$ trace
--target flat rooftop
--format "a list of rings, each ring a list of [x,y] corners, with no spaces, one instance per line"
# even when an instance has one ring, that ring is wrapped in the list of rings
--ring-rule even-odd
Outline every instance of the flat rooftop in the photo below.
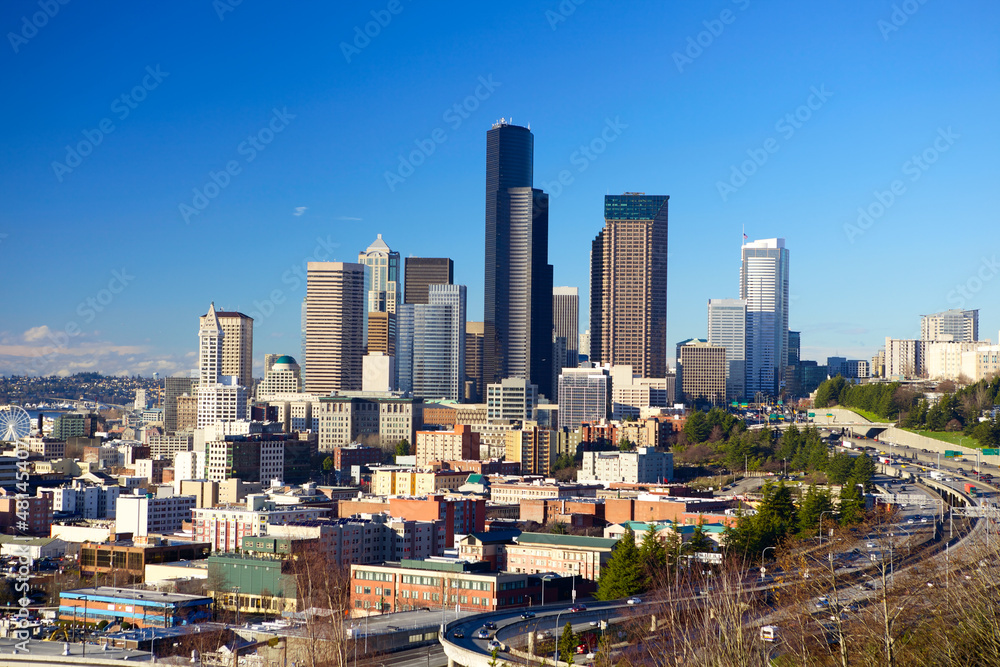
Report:
[[[102,650],[100,646],[93,644],[86,645],[86,657],[84,657],[84,645],[80,643],[69,643],[69,656],[63,656],[65,644],[61,641],[51,642],[31,639],[27,642],[28,653],[14,651],[18,640],[11,638],[0,638],[0,664],[9,665],[18,664],[11,656],[17,656],[26,661],[40,657],[54,665],[64,664],[69,665],[92,665],[124,660],[139,662],[149,662],[151,658],[150,652],[130,649],[114,649]],[[61,661],[52,659],[62,657]]]

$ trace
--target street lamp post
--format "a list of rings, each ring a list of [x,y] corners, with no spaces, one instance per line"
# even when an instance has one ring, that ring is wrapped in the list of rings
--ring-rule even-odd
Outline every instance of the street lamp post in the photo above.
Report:
[[[554,636],[555,642],[555,664],[558,665],[559,649],[559,619],[561,615],[562,611],[557,613],[556,619]]]
[[[819,527],[818,531],[819,543],[820,547],[822,544],[822,519],[824,514],[829,513],[836,513],[832,510],[829,510],[820,512],[819,521]]]
[[[774,546],[767,546],[769,547],[765,547],[762,551],[762,568],[763,566],[765,555],[767,550],[776,549],[776,547]]]

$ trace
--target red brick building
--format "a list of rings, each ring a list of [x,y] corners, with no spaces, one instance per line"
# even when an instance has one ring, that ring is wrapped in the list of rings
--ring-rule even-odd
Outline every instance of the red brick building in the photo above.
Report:
[[[455,536],[485,530],[486,503],[484,499],[457,497],[447,497],[443,495],[431,495],[423,498],[392,497],[386,498],[366,498],[354,500],[341,500],[338,504],[338,513],[340,517],[347,517],[357,514],[387,513],[392,517],[405,519],[430,521],[440,519],[445,521],[446,533],[446,542],[449,546],[453,545]]]
[[[53,514],[53,499],[51,494],[45,493],[40,496],[23,498],[19,500],[12,496],[0,497],[0,529],[4,534],[41,536],[48,537],[51,530]],[[21,517],[18,516],[18,502],[21,502]]]
[[[413,610],[428,607],[432,609],[458,606],[463,610],[486,612],[509,608],[527,607],[530,600],[538,596],[541,580],[523,573],[490,572],[486,563],[478,563],[426,560],[424,561],[404,560],[397,563],[387,563],[380,565],[351,565],[350,609],[353,616]]]

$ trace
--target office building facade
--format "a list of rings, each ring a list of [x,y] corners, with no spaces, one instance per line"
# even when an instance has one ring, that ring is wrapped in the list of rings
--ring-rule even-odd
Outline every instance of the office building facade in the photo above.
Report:
[[[404,260],[404,304],[428,304],[428,285],[453,284],[453,261],[449,258],[436,258],[408,257]]]
[[[553,338],[565,338],[565,361],[557,357],[555,369],[557,375],[560,369],[568,367],[575,368],[579,366],[579,290],[575,287],[553,287]]]
[[[686,402],[705,402],[717,405],[726,402],[726,351],[724,347],[710,345],[707,341],[689,341],[679,347],[679,356],[678,377],[682,378],[681,388]]]
[[[746,327],[747,301],[740,299],[710,299],[708,303],[708,344],[726,348],[726,391],[728,400],[736,400],[742,398],[745,392],[746,366]]]
[[[666,339],[667,306],[668,196],[639,193],[605,196],[605,226],[592,243],[591,266],[591,340],[590,361],[609,365],[630,365],[642,377],[665,377],[668,357]]]
[[[441,398],[460,401],[465,393],[466,339],[466,289],[464,285],[434,284],[428,286],[428,304],[405,304],[401,306],[397,364],[400,390],[421,398]]]
[[[362,389],[362,359],[364,350],[363,327],[365,312],[365,268],[360,264],[333,262],[309,262],[307,270],[306,337],[306,392],[324,397],[335,391],[349,391]]]
[[[952,309],[943,312],[921,317],[921,340],[928,342],[957,342],[964,343],[978,341],[979,309],[973,310]]]
[[[575,431],[584,422],[599,421],[607,418],[610,412],[611,390],[611,378],[607,370],[598,368],[564,368],[559,376],[559,387],[558,400],[560,425]]]
[[[742,263],[740,277],[740,298],[747,302],[746,337],[746,377],[745,390],[747,397],[754,398],[758,393],[769,398],[779,396],[784,382],[784,370],[788,363],[789,271],[789,252],[782,237],[749,242],[742,246]]]
[[[509,377],[522,377],[536,385],[543,394],[552,396],[552,267],[548,262],[548,195],[532,187],[533,171],[533,136],[527,128],[513,125],[501,120],[487,132],[486,198],[486,240],[484,304],[485,374],[488,382],[496,382]]]

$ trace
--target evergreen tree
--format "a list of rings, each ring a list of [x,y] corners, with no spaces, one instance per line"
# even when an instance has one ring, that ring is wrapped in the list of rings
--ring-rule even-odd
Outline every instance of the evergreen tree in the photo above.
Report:
[[[620,452],[627,452],[633,450],[633,445],[630,440],[626,436],[622,436],[619,441],[618,445]]]
[[[709,437],[712,427],[709,423],[706,414],[701,411],[694,411],[688,417],[684,427],[683,431],[688,440],[693,443],[700,443],[705,441]]]
[[[559,649],[561,661],[571,664],[578,640],[572,628],[572,623],[568,620],[559,638]]]
[[[851,477],[842,487],[840,495],[840,519],[841,525],[850,525],[861,522],[864,518],[865,512],[865,507],[863,495],[858,481]]]
[[[828,490],[818,490],[814,485],[810,485],[805,496],[802,500],[799,510],[799,527],[801,531],[806,531],[817,527],[822,512],[831,512],[834,508],[833,500]]]
[[[634,535],[631,529],[627,528],[625,533],[619,541],[611,557],[602,569],[598,584],[598,590],[596,596],[599,600],[611,600],[628,597],[644,590],[644,572],[642,568],[638,549],[635,544]]]
[[[410,446],[408,441],[404,438],[397,443],[395,450],[395,456],[408,456],[410,453]]]
[[[647,590],[657,588],[659,584],[665,580],[668,574],[668,563],[667,554],[663,544],[659,541],[655,527],[651,524],[644,534],[639,549],[639,556],[645,579],[644,586]]]
[[[826,470],[829,482],[837,485],[845,483],[851,475],[855,462],[853,457],[844,452],[840,452],[829,458],[826,464]]]
[[[876,472],[876,465],[873,459],[866,454],[863,454],[854,460],[851,476],[856,483],[860,483],[864,485],[865,491],[869,491],[872,485],[871,481]]]
[[[703,518],[699,518],[697,525],[695,527],[691,537],[682,547],[683,554],[690,554],[714,551],[715,543],[704,531],[704,522]]]

